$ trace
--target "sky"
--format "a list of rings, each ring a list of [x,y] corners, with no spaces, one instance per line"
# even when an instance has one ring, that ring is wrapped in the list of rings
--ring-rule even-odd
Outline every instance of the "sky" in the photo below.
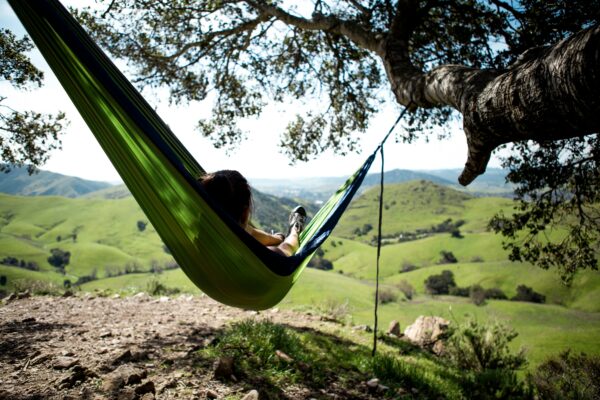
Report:
[[[249,132],[247,140],[229,154],[222,149],[217,149],[195,129],[199,116],[211,109],[208,103],[194,103],[183,106],[170,106],[165,96],[144,92],[145,98],[156,108],[158,113],[205,170],[236,169],[250,179],[268,178],[279,179],[351,175],[377,146],[398,116],[399,108],[392,104],[385,106],[373,120],[367,132],[361,136],[360,143],[363,153],[340,156],[328,151],[312,161],[291,164],[278,147],[279,137],[293,114],[288,111],[297,106],[270,105],[260,118],[245,120],[241,126]],[[116,183],[122,181],[40,54],[35,49],[29,55],[36,66],[45,72],[44,86],[38,90],[16,91],[6,82],[0,82],[0,95],[8,97],[3,103],[21,111],[30,110],[49,113],[65,112],[70,123],[62,138],[62,149],[52,152],[49,159],[42,169],[66,175],[92,180]],[[434,139],[428,143],[423,140],[410,144],[395,143],[391,138],[385,146],[385,170],[397,169],[424,170],[462,168],[466,160],[467,152],[466,140],[459,123],[452,127],[453,134],[450,139],[439,141]],[[6,0],[0,0],[0,27],[12,29],[19,37],[26,33]],[[490,163],[490,167],[498,166],[499,162],[495,157]],[[79,2],[67,1],[66,4],[83,4]],[[373,168],[380,168],[376,163]]]

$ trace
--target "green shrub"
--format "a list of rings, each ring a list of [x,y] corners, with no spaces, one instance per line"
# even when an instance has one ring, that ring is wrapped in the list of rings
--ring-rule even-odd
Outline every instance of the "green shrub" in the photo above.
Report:
[[[154,279],[149,281],[146,288],[146,292],[150,295],[155,296],[167,296],[177,294],[181,291],[177,288],[169,288],[164,285],[159,281]]]
[[[475,305],[480,306],[485,304],[486,296],[485,290],[479,285],[474,285],[469,288],[469,296],[471,300]]]
[[[140,232],[143,232],[146,228],[147,224],[148,223],[140,220],[138,220],[137,223],[137,227]]]
[[[408,282],[405,280],[401,280],[396,286],[404,295],[407,300],[412,300],[412,299],[416,293],[416,291],[412,285]]]
[[[517,294],[510,300],[516,301],[520,301],[538,303],[545,303],[545,296],[539,293],[535,292],[532,288],[525,285],[519,285],[517,288]]]
[[[449,287],[449,292],[448,294],[452,296],[463,297],[469,297],[470,291],[470,287],[464,287],[453,286]]]
[[[69,264],[70,260],[71,253],[69,251],[65,251],[58,248],[50,249],[51,255],[47,260],[49,264],[57,268],[61,273],[65,274],[65,267]]]
[[[510,349],[510,343],[518,335],[514,330],[500,323],[496,323],[489,325],[478,324],[475,320],[470,320],[453,329],[447,343],[446,350],[446,355],[451,364],[463,372],[461,385],[468,398],[489,399],[520,398],[527,398],[531,397],[528,386],[518,379],[517,372],[527,364],[523,349],[514,354]]]
[[[325,300],[319,303],[317,307],[318,311],[324,315],[329,319],[339,322],[343,322],[348,318],[351,313],[351,310],[347,299],[343,302],[337,299],[333,298],[326,298]]]
[[[395,302],[397,301],[397,294],[392,290],[388,288],[383,288],[379,290],[378,296],[378,300],[380,304],[385,304]]]
[[[417,269],[417,266],[407,261],[403,262],[400,272],[403,273],[412,271]]]
[[[498,288],[487,288],[489,289],[485,289],[485,295],[487,299],[491,299],[506,300],[507,298],[506,294],[500,289]]]
[[[540,364],[530,378],[531,382],[541,399],[556,400],[568,400],[572,399],[585,400],[600,399],[600,357],[587,355],[584,353],[573,355],[570,351],[566,351],[557,356],[551,358]]]
[[[14,280],[12,285],[15,292],[23,292],[28,291],[32,294],[37,295],[51,295],[56,296],[61,295],[65,292],[61,287],[53,283],[44,281],[22,279]]]
[[[438,264],[446,264],[457,263],[458,261],[456,257],[454,256],[452,252],[442,250],[440,253],[441,257],[439,261],[438,260]]]
[[[450,270],[444,270],[441,274],[437,275],[432,275],[428,277],[425,281],[425,286],[428,293],[436,295],[437,294],[449,294],[450,287],[455,287],[456,285],[453,274]]]

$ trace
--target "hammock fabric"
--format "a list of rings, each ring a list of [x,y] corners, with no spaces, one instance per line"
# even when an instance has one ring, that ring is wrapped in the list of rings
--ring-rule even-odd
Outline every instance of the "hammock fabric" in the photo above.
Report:
[[[198,183],[197,178],[206,173],[140,94],[93,41],[80,25],[57,0],[8,0],[12,7],[136,200],[188,278],[205,293],[217,301],[236,307],[259,310],[271,307],[279,302],[291,288],[317,248],[326,240],[362,182],[375,157],[375,151],[365,162],[328,201],[313,218],[300,236],[301,245],[295,256],[285,257],[269,250],[249,235],[216,204],[211,199]]]

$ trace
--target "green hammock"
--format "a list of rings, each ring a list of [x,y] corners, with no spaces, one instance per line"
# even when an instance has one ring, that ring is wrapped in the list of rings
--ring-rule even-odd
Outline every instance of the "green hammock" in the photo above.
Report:
[[[61,4],[55,0],[8,0],[12,7],[138,203],[187,276],[205,293],[217,301],[236,307],[259,310],[269,308],[276,304],[286,295],[305,267],[315,250],[326,240],[362,182],[375,157],[375,151],[359,169],[327,202],[314,217],[302,233],[300,249],[291,257],[285,257],[268,250],[249,235],[218,206],[204,191],[196,179],[205,172],[137,91]]]

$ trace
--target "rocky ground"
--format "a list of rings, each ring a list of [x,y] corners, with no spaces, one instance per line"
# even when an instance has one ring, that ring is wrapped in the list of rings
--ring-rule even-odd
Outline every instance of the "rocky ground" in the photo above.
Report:
[[[5,299],[0,307],[0,399],[165,399],[180,398],[184,399],[227,398],[248,400],[262,398],[259,390],[254,390],[247,382],[221,381],[215,377],[215,365],[205,365],[196,357],[197,350],[210,344],[225,325],[235,320],[247,318],[268,318],[274,322],[305,328],[326,329],[331,322],[321,321],[319,317],[274,309],[260,313],[245,311],[221,305],[205,297],[152,298],[144,293],[127,298],[111,298],[83,295],[60,297],[31,297],[27,295]],[[361,388],[336,388],[315,390],[301,387],[281,388],[281,398],[372,398]]]

